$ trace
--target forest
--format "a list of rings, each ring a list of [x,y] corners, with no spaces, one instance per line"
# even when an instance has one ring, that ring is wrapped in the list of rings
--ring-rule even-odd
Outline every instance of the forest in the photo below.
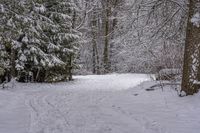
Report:
[[[0,24],[1,39],[0,50],[1,50],[0,57],[0,72],[2,81],[10,81],[11,78],[17,77],[20,82],[55,82],[68,80],[72,80],[72,75],[81,74],[104,74],[116,72],[119,73],[156,73],[163,69],[180,69],[183,73],[183,83],[182,88],[189,95],[197,92],[199,75],[198,68],[200,68],[199,61],[199,39],[198,41],[200,15],[199,14],[199,2],[194,0],[190,2],[183,0],[176,1],[172,0],[156,0],[152,2],[151,0],[63,0],[1,0],[0,5],[0,13],[1,17]]]
[[[22,101],[26,103],[30,109],[32,121],[28,132],[33,133],[116,133],[133,133],[132,128],[137,129],[137,127],[130,126],[130,130],[123,127],[123,121],[129,124],[134,121],[136,122],[131,125],[143,124],[143,128],[139,128],[134,133],[198,133],[199,129],[192,127],[197,123],[198,119],[193,122],[187,130],[182,130],[179,124],[177,129],[168,130],[172,125],[165,121],[164,116],[169,118],[175,123],[180,119],[184,124],[188,122],[183,118],[178,116],[178,112],[183,112],[187,117],[194,118],[188,111],[192,111],[194,115],[200,110],[200,106],[193,107],[199,97],[198,93],[200,86],[200,0],[0,0],[0,107],[5,107],[5,112],[0,112],[0,133],[19,133],[15,132],[8,131],[9,127],[1,130],[1,121],[10,120],[7,118],[1,117],[12,111],[6,109],[20,107],[20,112],[27,112]],[[145,106],[138,106],[136,102],[142,102],[142,105],[152,105],[159,112],[160,118],[149,118],[144,116],[145,113],[149,116],[155,116],[146,112],[142,115],[137,113],[144,110],[154,110]],[[173,110],[177,104],[183,104],[181,98],[185,99],[186,104],[191,110],[184,112],[181,106],[177,106],[177,110]],[[24,124],[27,124],[25,116],[19,117],[16,110],[13,118],[18,119]],[[113,124],[108,128],[103,125],[98,125],[98,119]],[[118,112],[121,117],[119,127],[112,123],[116,118]],[[159,109],[160,107],[166,109],[170,109],[171,116],[167,116]],[[125,104],[127,102],[139,108],[139,111],[134,111]],[[98,108],[106,110],[108,106],[112,106],[112,111],[110,110],[105,115],[103,110],[99,111]],[[132,118],[131,110],[137,114],[133,120],[129,120],[124,114]],[[140,93],[145,98],[138,99],[134,102],[130,94],[136,97],[140,97]],[[97,114],[88,118],[85,116],[95,110]],[[72,109],[70,116],[66,110],[67,107]],[[80,123],[76,123],[78,118],[77,115],[80,115],[81,119]],[[94,127],[90,127],[90,122],[94,119]],[[189,99],[191,95],[194,102],[189,103]],[[13,104],[8,105],[3,101],[8,101]],[[107,121],[107,117],[111,114],[112,118]],[[83,109],[83,113],[75,111]],[[154,103],[150,97],[159,103]],[[155,99],[161,97],[161,102]],[[62,103],[70,98],[68,103]],[[167,107],[161,107],[164,102]],[[72,107],[72,105],[79,105],[80,107]],[[177,117],[178,120],[173,119],[173,115]],[[86,127],[84,131],[80,126]],[[122,104],[119,108],[116,104]],[[144,92],[139,91],[142,87]],[[172,90],[169,92],[163,92],[167,90]],[[117,101],[121,98],[124,101]],[[110,101],[107,104],[104,100]],[[173,98],[173,103],[169,100]],[[13,127],[13,131],[18,128]],[[151,93],[153,91],[156,97]],[[121,94],[119,90],[123,90]],[[86,110],[83,106],[87,106]],[[120,107],[124,106],[124,110]],[[86,123],[82,123],[85,119]],[[171,93],[177,96],[172,96]]]

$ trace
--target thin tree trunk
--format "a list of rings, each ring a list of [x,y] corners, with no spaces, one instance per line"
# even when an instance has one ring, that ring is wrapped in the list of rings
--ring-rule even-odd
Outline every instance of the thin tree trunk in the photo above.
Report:
[[[72,75],[73,67],[73,56],[71,52],[69,55],[69,60],[68,64],[69,62],[68,66],[69,64],[68,69],[68,80],[71,81],[73,80],[73,75],[72,77],[73,73]],[[76,19],[76,12],[74,9],[73,14],[72,25],[72,29],[76,28],[75,27]]]
[[[93,54],[92,55],[93,69],[93,74],[96,74],[96,49],[95,48],[96,42],[93,37],[93,45],[92,52]]]
[[[113,4],[114,12],[112,12],[112,15],[114,19],[113,18],[112,25],[112,31],[111,29],[112,34],[111,37],[112,43],[110,43],[110,58],[109,56],[110,60],[110,65],[109,63],[111,71],[113,68],[114,70],[114,65],[113,67],[114,63],[113,61],[114,51],[114,42],[113,41],[115,37],[115,33],[114,35],[115,31],[115,29],[117,25],[118,21],[119,20],[115,17],[117,17],[117,13],[116,9],[119,2],[118,0],[115,0]]]
[[[96,65],[96,70],[97,74],[100,74],[100,67],[99,54],[97,46],[96,47],[96,62],[97,60]]]
[[[97,70],[96,57],[97,56],[96,53],[97,55],[96,50],[97,45],[96,38],[96,28],[97,24],[95,10],[94,10],[92,15],[92,19],[91,24],[92,30],[91,34],[92,32],[92,68],[93,74],[96,74],[97,72],[96,68]]]
[[[109,20],[110,14],[109,1],[107,0],[106,3],[106,11],[105,26],[105,41],[104,48],[103,57],[104,69],[104,73],[108,73],[110,69],[109,68],[109,23],[110,25]]]
[[[16,72],[15,65],[16,67],[15,59],[16,59],[15,55],[15,51],[12,47],[11,50],[11,56],[10,54],[11,58],[10,56],[11,60],[11,78],[17,77],[16,76]],[[9,77],[8,80],[10,80]]]

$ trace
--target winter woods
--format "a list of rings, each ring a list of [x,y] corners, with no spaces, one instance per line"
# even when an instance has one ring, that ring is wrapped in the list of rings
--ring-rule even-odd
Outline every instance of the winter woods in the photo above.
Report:
[[[109,72],[130,72],[153,73],[165,68],[181,68],[183,54],[185,29],[185,18],[186,20],[185,11],[187,9],[180,9],[180,6],[170,1],[141,1],[143,0],[135,1],[128,1],[130,0],[122,1],[119,0],[107,1],[96,1],[94,8],[88,13],[87,22],[87,30],[84,35],[86,41],[81,50],[82,71],[86,72],[99,73],[103,74]]]
[[[72,80],[72,74],[104,74],[114,72],[156,73],[162,69],[179,69],[183,70],[182,90],[188,94],[192,94],[198,90],[199,78],[199,23],[200,17],[198,0],[157,0],[153,1],[149,0],[19,0],[0,0],[0,70],[0,74],[7,78],[1,80],[9,80],[13,77],[18,77],[18,80],[24,81],[49,82],[67,80]]]

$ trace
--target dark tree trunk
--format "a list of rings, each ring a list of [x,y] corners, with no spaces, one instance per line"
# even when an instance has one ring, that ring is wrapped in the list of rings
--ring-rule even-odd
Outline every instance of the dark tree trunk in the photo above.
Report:
[[[116,62],[113,61],[114,51],[114,44],[113,40],[115,39],[115,29],[117,25],[118,21],[117,17],[116,19],[118,11],[116,9],[118,5],[120,2],[119,0],[115,0],[114,2],[113,0],[112,6],[113,4],[114,12],[113,10],[112,14],[113,19],[112,22],[111,28],[112,27],[111,33],[112,31],[111,37],[112,43],[110,43],[110,51],[109,49],[110,54],[109,59],[110,57],[110,65],[109,63],[111,71],[114,69],[114,63]]]
[[[68,69],[68,80],[71,81],[73,80],[73,76],[72,78],[73,72],[72,74],[73,68],[73,55],[71,52],[69,55],[69,59],[68,66],[69,64]],[[72,25],[72,29],[74,29],[76,24],[76,12],[74,9],[73,14]]]
[[[105,37],[104,48],[103,57],[104,69],[104,73],[108,73],[110,70],[109,65],[110,67],[109,62],[109,26],[110,22],[109,24],[110,12],[109,2],[108,0],[106,1],[106,5],[105,9],[106,7],[106,11],[105,26]]]
[[[198,68],[200,63],[199,60],[199,54],[200,34],[200,27],[192,23],[191,21],[193,17],[198,10],[197,9],[197,4],[200,2],[197,0],[189,0],[189,4],[188,6],[189,10],[187,23],[186,36],[185,46],[184,57],[183,73],[182,84],[182,92],[183,90],[186,94],[187,95],[192,95],[197,92],[198,92],[198,88],[196,84],[195,83],[197,80],[198,82],[200,78],[199,78],[200,76],[198,76],[200,72]],[[197,69],[194,68],[196,67]]]

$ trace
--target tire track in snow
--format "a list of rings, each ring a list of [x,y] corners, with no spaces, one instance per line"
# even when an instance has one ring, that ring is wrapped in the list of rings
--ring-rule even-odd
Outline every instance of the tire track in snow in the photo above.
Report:
[[[66,116],[47,99],[57,99],[54,97],[59,97],[57,92],[46,92],[44,93],[37,93],[31,96],[28,101],[29,101],[29,106],[31,109],[31,119],[29,133],[50,133],[55,131],[53,130],[58,130],[59,133],[65,133],[67,130],[69,133],[73,133],[72,128],[71,130],[70,125],[66,118]],[[57,104],[57,101],[56,102]]]
[[[71,126],[69,122],[66,117],[59,108],[55,107],[55,105],[51,103],[48,99],[51,99],[49,98],[54,96],[52,94],[47,96],[43,99],[45,102],[46,103],[54,110],[61,116],[61,119],[62,117],[67,128],[68,127],[71,131],[71,133],[74,133],[72,129],[70,129],[71,127],[69,126]],[[56,95],[56,100],[58,96],[59,95]],[[68,115],[68,112],[67,113]]]
[[[133,119],[133,120],[138,122],[141,126],[143,130],[143,133],[170,133],[168,132],[167,131],[163,129],[164,128],[160,126],[157,121],[153,120],[149,120],[151,119],[147,117],[143,115],[142,115],[135,117],[137,116],[133,116],[134,112],[129,112],[125,110],[119,106],[112,105],[114,106],[112,106],[115,111],[120,113],[121,115],[125,115],[125,116],[130,118]]]
[[[138,122],[129,116],[125,116],[118,111],[111,109],[110,101],[112,105],[112,97],[114,94],[108,89],[116,88],[112,84],[108,87],[106,87],[107,91],[101,91],[97,90],[103,87],[101,83],[108,84],[98,80],[96,81],[83,81],[88,86],[84,86],[83,83],[77,85],[77,84],[70,86],[70,91],[72,95],[68,95],[68,90],[63,89],[60,91],[55,89],[51,89],[41,88],[40,91],[35,91],[30,94],[29,103],[29,107],[31,108],[32,114],[31,122],[30,133],[124,133],[122,132],[130,133],[134,130],[140,131],[137,133],[141,133],[141,126],[139,126]],[[86,90],[91,87],[95,89]],[[96,86],[92,85],[96,83],[98,84]]]

